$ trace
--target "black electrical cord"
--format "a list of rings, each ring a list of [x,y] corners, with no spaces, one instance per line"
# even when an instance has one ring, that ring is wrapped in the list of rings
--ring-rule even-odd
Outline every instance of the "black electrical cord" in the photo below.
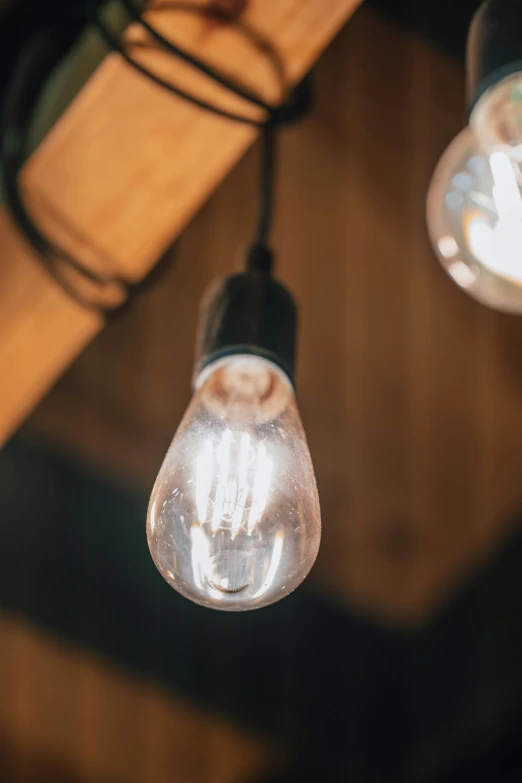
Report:
[[[144,17],[135,4],[134,0],[119,0],[122,6],[133,21],[140,24],[159,47],[190,65],[223,87],[257,108],[262,109],[264,116],[258,120],[249,115],[233,113],[183,90],[179,86],[160,77],[146,68],[131,56],[111,30],[106,26],[97,0],[88,0],[88,9],[90,21],[98,30],[108,46],[119,52],[128,64],[163,88],[201,108],[226,119],[260,128],[261,135],[261,185],[259,218],[255,238],[247,253],[247,268],[268,272],[272,269],[272,255],[267,243],[272,219],[275,164],[275,130],[300,118],[308,109],[310,101],[310,87],[308,78],[304,79],[280,104],[271,105],[249,88],[195,57],[157,31]],[[241,29],[257,47],[271,58],[283,95],[286,89],[284,67],[277,53],[266,40],[253,30],[242,25]],[[154,11],[173,10],[215,17],[208,5],[183,2],[179,0],[160,0],[153,5]]]
[[[95,272],[47,237],[30,214],[19,185],[19,174],[27,153],[27,139],[38,98],[49,76],[61,60],[70,40],[71,26],[79,22],[68,20],[36,34],[22,51],[5,98],[0,143],[0,152],[3,183],[8,206],[21,232],[37,252],[45,268],[57,283],[82,306],[107,313],[120,309],[120,305],[114,306],[100,300],[99,294],[113,296],[117,291],[120,301],[125,290],[128,295],[133,287],[118,276],[105,275]],[[259,220],[254,240],[247,253],[247,268],[270,273],[272,256],[268,243],[273,207],[275,156],[275,133],[277,128],[299,118],[308,107],[310,98],[307,79],[279,105],[271,105],[247,87],[204,62],[199,60],[162,35],[145,19],[132,0],[119,0],[130,18],[141,25],[155,45],[190,65],[261,112],[263,116],[259,119],[227,111],[186,91],[152,72],[133,57],[104,21],[97,0],[87,0],[88,18],[111,49],[118,52],[133,68],[165,89],[202,109],[232,121],[254,126],[260,129],[262,141]],[[203,5],[161,1],[153,5],[155,10],[175,10],[201,14],[216,18],[216,14]],[[283,83],[284,70],[276,52],[271,49],[269,43],[253,31],[242,26],[258,47],[273,56],[275,69]],[[80,293],[72,282],[75,275],[96,288],[97,296],[92,298]]]
[[[129,65],[161,87],[201,108],[229,120],[261,127],[265,123],[246,116],[225,110],[215,104],[201,99],[151,71],[130,55],[124,45],[105,23],[97,0],[87,0],[87,7],[89,18],[109,47],[120,54]],[[194,57],[159,33],[153,26],[148,23],[130,0],[120,0],[120,3],[132,19],[143,27],[156,43],[158,47],[162,48],[170,54],[184,61],[223,87],[256,106],[266,110],[268,122],[277,114],[279,107],[268,104],[260,97],[242,85],[231,80],[212,67]],[[208,6],[189,3],[177,3],[154,3],[154,10],[169,9],[179,10],[200,15],[209,14]]]

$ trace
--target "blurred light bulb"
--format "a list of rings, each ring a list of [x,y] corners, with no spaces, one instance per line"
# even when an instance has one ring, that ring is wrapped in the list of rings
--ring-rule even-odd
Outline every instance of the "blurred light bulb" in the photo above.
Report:
[[[291,385],[285,374],[271,361],[252,355],[232,355],[216,361],[201,372],[196,385],[196,391],[165,458],[151,496],[147,524],[148,542],[153,559],[161,574],[173,588],[196,603],[222,610],[243,611],[268,605],[287,595],[301,583],[313,565],[319,548],[321,527],[318,495],[310,456]]]
[[[481,302],[493,308],[515,313],[522,313],[522,71],[501,80],[482,95],[473,109],[469,126],[458,135],[443,155],[435,171],[428,194],[427,219],[431,240],[442,265],[459,286]]]

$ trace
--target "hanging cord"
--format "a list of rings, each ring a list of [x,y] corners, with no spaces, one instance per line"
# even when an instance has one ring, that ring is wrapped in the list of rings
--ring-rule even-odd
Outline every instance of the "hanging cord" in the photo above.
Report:
[[[78,27],[78,19],[66,21],[38,33],[30,39],[19,58],[5,98],[0,137],[0,152],[3,184],[8,206],[21,232],[36,251],[45,269],[60,286],[82,306],[105,314],[118,312],[128,303],[114,305],[100,299],[129,299],[134,290],[143,287],[144,281],[134,287],[119,277],[98,273],[74,257],[48,237],[32,216],[20,188],[19,174],[27,154],[27,141],[38,99],[50,75],[62,59],[70,44],[72,29]],[[97,0],[87,0],[88,18],[111,49],[119,53],[129,65],[168,91],[202,109],[229,120],[258,127],[261,134],[261,164],[259,218],[254,240],[247,252],[247,268],[269,273],[272,265],[272,256],[268,243],[273,210],[276,130],[280,127],[296,120],[307,110],[309,102],[309,86],[307,78],[279,105],[271,105],[245,85],[198,59],[159,33],[143,16],[132,0],[119,0],[131,19],[142,26],[155,46],[182,60],[263,113],[261,120],[229,111],[186,91],[152,72],[130,54],[127,48],[151,44],[130,44],[126,47],[104,21]],[[154,3],[154,10],[175,10],[204,15],[213,20],[232,22],[207,6],[180,2],[163,2]],[[240,29],[247,34],[259,49],[272,55],[275,68],[283,82],[284,69],[276,53],[259,34],[241,24]],[[75,278],[82,279],[89,289],[96,289],[96,297],[91,297],[79,292],[73,282]]]

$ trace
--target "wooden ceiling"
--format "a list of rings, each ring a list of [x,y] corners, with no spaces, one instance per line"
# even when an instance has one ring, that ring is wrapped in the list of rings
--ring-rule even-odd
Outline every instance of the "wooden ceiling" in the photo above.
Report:
[[[522,403],[517,345],[522,332],[520,320],[488,311],[462,294],[439,268],[425,233],[425,196],[436,159],[463,124],[464,78],[461,65],[366,7],[360,10],[321,60],[316,71],[316,106],[307,121],[284,133],[275,237],[279,274],[295,293],[302,309],[297,389],[319,482],[324,524],[323,543],[313,579],[349,604],[397,622],[417,623],[437,609],[502,543],[522,502],[518,470],[522,459]],[[199,297],[210,280],[235,268],[239,248],[248,240],[255,204],[256,152],[246,157],[189,226],[172,257],[172,271],[92,346],[31,419],[29,430],[45,434],[111,475],[148,491],[189,398],[193,345]],[[131,253],[132,231],[126,238],[123,219],[118,241]]]

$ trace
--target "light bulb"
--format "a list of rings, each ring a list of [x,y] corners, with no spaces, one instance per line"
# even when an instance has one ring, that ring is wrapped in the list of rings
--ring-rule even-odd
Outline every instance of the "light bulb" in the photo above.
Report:
[[[303,581],[315,561],[319,546],[321,528],[319,502],[311,459],[291,384],[286,374],[274,363],[258,356],[238,354],[218,359],[202,370],[197,378],[195,393],[164,460],[151,496],[147,524],[148,543],[154,561],[161,574],[174,589],[198,604],[223,610],[240,611],[266,606],[289,594]]]
[[[469,112],[469,125],[449,146],[436,168],[428,194],[427,211],[428,230],[436,253],[444,268],[458,285],[477,300],[495,309],[522,314],[522,25],[521,0],[484,0],[474,15],[469,30],[467,42],[467,89]]]
[[[449,146],[436,168],[428,194],[427,213],[428,230],[435,250],[443,266],[458,285],[479,301],[493,308],[514,313],[522,313],[522,71],[505,77],[485,91],[475,105],[470,118],[470,124]]]

